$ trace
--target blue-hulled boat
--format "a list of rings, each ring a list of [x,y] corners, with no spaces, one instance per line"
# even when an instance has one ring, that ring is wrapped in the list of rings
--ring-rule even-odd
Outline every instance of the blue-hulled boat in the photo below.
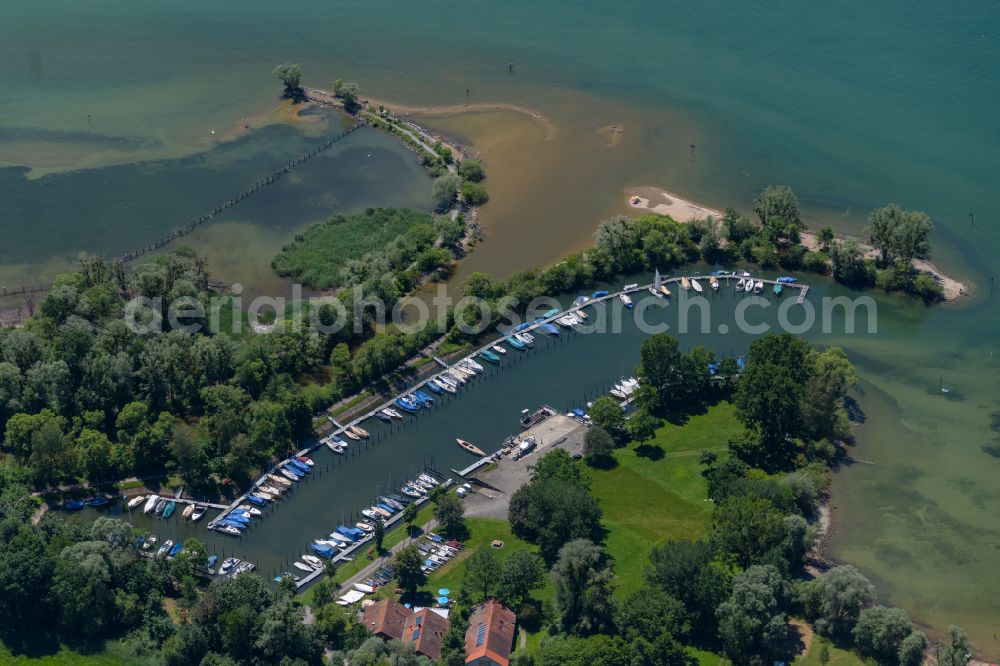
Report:
[[[376,418],[382,421],[388,423],[392,421],[391,417],[381,411],[375,413]]]
[[[386,504],[382,503],[378,503],[374,506],[376,506],[391,513],[395,513],[396,509]]]
[[[520,324],[514,328],[514,332],[519,332],[523,330],[528,328],[533,325],[533,322],[525,322],[521,324]]]
[[[232,520],[228,519],[221,520],[218,524],[234,528],[241,531],[247,528],[247,524],[241,523],[237,521]]]
[[[436,394],[440,395],[444,392],[442,388],[433,380],[429,380],[426,384],[429,390]]]
[[[741,356],[736,359],[736,361],[737,365],[740,371],[744,370],[746,366],[746,362],[745,357]]]
[[[175,556],[180,553],[183,547],[182,543],[175,543],[169,551],[167,557],[171,558]]]
[[[248,525],[251,520],[249,516],[234,513],[230,513],[224,520],[237,523],[244,525]]]
[[[783,289],[783,285],[780,283],[774,285],[772,291],[775,296],[780,296],[782,293]]]
[[[85,502],[81,500],[75,500],[64,503],[64,509],[72,511],[84,509]]]
[[[292,475],[296,480],[300,480],[304,477],[304,473],[296,469],[294,466],[286,464],[281,469],[286,472]]]
[[[496,364],[500,364],[500,358],[496,354],[489,350],[484,349],[479,353],[480,357],[489,362]]]
[[[419,407],[414,403],[410,401],[403,398],[397,398],[394,402],[395,405],[401,409],[409,413],[416,413]]]
[[[253,494],[249,494],[247,497],[248,501],[259,506],[263,506],[266,505],[266,501],[263,499]]]
[[[416,390],[413,394],[417,399],[423,403],[428,404],[432,404],[435,402],[434,398],[425,392],[421,390]]]
[[[778,277],[777,280],[778,282],[786,284],[791,284],[797,282],[797,279],[793,277],[784,276],[782,277]]]
[[[303,474],[307,474],[311,471],[308,465],[305,464],[293,459],[292,459],[287,462],[295,469]]]
[[[505,343],[518,350],[525,350],[525,344],[516,338],[512,337],[508,337],[504,339]]]
[[[101,496],[99,497],[89,498],[85,500],[86,504],[90,506],[95,507],[107,505],[111,501],[106,497]]]
[[[577,417],[582,418],[586,415],[584,411],[580,408],[573,408],[571,411],[572,414]]]
[[[544,323],[539,325],[539,330],[550,335],[558,336],[559,332],[558,328],[554,325],[549,323]]]
[[[170,500],[167,504],[163,512],[162,517],[165,519],[170,518],[174,512],[176,507],[176,503],[174,500]]]
[[[709,363],[707,367],[708,369],[709,375],[712,376],[716,375],[718,371],[718,365],[715,363]]]
[[[207,569],[211,572],[214,568],[218,560],[218,556],[212,555],[207,558]]]
[[[335,552],[333,548],[329,546],[321,544],[313,543],[311,546],[312,550],[318,555],[324,558],[329,559],[333,558]]]
[[[609,292],[605,290],[598,290],[600,291],[595,291],[591,296],[592,299],[595,299],[604,297],[609,295]]]
[[[346,527],[346,526],[341,525],[336,528],[336,532],[340,534],[346,538],[352,541],[357,541],[358,537],[355,533],[357,530]]]
[[[546,319],[557,316],[561,312],[561,308],[552,308],[543,314],[541,318]]]

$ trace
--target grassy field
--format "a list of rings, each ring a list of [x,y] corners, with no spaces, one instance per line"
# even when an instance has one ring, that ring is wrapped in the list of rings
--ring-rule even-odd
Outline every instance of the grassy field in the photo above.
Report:
[[[813,641],[808,652],[794,661],[794,666],[822,666],[819,655],[823,644],[827,645],[829,652],[829,657],[828,666],[865,666],[866,662],[860,657],[856,653],[838,648],[822,637],[817,636]]]
[[[699,455],[704,450],[715,450],[723,455],[730,436],[742,429],[735,417],[735,409],[728,403],[722,403],[711,408],[704,414],[691,417],[683,426],[667,424],[657,431],[653,441],[639,446],[632,445],[615,451],[616,465],[611,469],[590,469],[593,492],[600,502],[604,515],[603,525],[607,528],[606,550],[613,559],[620,595],[626,595],[642,587],[642,575],[651,546],[669,539],[697,537],[701,535],[711,514],[712,504],[706,500],[706,484],[700,474]]]
[[[427,213],[402,209],[384,209],[380,208],[346,215],[339,214],[327,221],[314,225],[299,235],[272,260],[272,266],[279,275],[293,277],[305,284],[321,290],[341,286],[340,269],[348,259],[359,259],[372,250],[383,249],[393,240],[417,224],[432,224],[433,218]]]

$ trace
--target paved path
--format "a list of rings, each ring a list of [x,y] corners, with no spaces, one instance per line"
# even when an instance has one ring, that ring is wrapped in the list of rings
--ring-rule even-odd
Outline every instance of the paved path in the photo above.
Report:
[[[350,589],[354,583],[361,582],[370,578],[373,573],[390,559],[394,554],[413,541],[413,539],[407,537],[392,547],[387,553],[382,556],[377,558],[359,572],[340,584],[342,589]],[[422,527],[422,533],[426,533],[432,530],[437,523],[433,519]],[[406,529],[404,524],[401,529]],[[363,556],[360,552],[358,556]]]

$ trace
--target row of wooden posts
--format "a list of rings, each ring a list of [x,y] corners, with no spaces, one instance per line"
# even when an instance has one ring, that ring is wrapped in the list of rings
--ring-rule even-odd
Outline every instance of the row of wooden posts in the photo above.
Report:
[[[340,134],[287,163],[285,166],[253,184],[215,207],[212,211],[189,222],[185,226],[154,242],[136,250],[130,251],[110,261],[126,263],[158,249],[177,239],[194,231],[197,227],[214,220],[215,216],[234,206],[265,187],[278,182],[283,175],[327,149],[359,128],[364,123],[358,122]],[[5,286],[0,287],[0,297],[48,291],[53,284],[48,284],[20,286],[9,288]]]

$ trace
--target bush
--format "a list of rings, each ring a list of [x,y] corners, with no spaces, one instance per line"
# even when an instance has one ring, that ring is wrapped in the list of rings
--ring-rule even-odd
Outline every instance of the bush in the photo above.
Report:
[[[942,299],[944,295],[944,289],[929,273],[919,272],[916,276],[913,282],[912,289],[912,293],[926,301],[937,301]]]
[[[458,172],[461,177],[467,181],[476,182],[480,182],[486,177],[482,165],[479,161],[471,159],[466,159],[461,161],[458,168]]]
[[[462,197],[464,201],[472,205],[479,205],[488,201],[489,197],[488,193],[484,186],[478,183],[472,182],[464,182],[461,187]]]
[[[804,271],[825,275],[830,272],[829,260],[827,256],[818,252],[807,251],[802,257],[801,266]]]

